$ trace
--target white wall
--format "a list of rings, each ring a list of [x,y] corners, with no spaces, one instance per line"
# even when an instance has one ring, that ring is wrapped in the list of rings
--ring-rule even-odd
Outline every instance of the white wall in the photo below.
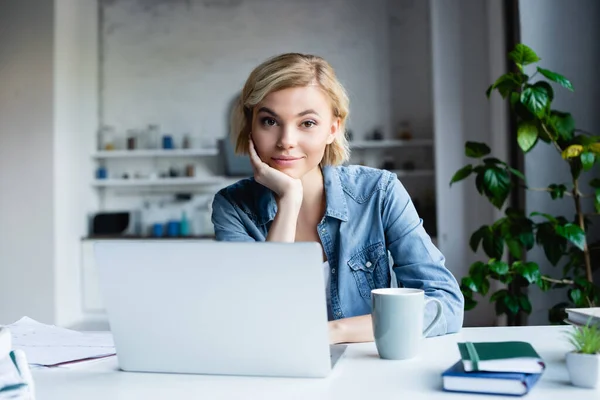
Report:
[[[482,225],[491,223],[497,214],[489,203],[477,193],[472,178],[449,187],[450,179],[456,171],[472,161],[464,155],[464,143],[469,140],[492,143],[492,133],[498,133],[498,126],[491,124],[497,117],[497,103],[490,103],[485,96],[485,91],[502,67],[498,62],[497,51],[503,52],[501,44],[491,38],[488,31],[499,35],[498,22],[502,17],[500,13],[491,13],[490,9],[499,10],[498,1],[465,0],[458,2],[443,0],[431,0],[433,65],[433,89],[435,137],[435,158],[437,167],[436,184],[439,234],[438,239],[440,248],[447,258],[447,264],[459,280],[468,273],[469,265],[476,260],[487,260],[483,253],[473,254],[468,245],[471,234]],[[487,300],[482,300],[477,307],[465,315],[465,326],[495,324],[495,313]],[[495,156],[504,157],[505,152],[500,141],[495,141],[499,148],[493,149]]]
[[[53,2],[28,0],[24,1],[3,2],[0,18],[0,323],[8,323],[26,314],[39,320],[52,322],[55,311],[51,300],[54,294],[53,269],[54,251],[54,187],[53,183],[54,143],[53,131],[54,95],[53,37],[54,25]]]
[[[98,6],[96,0],[55,0],[55,11],[54,106],[55,110],[54,127],[54,226],[56,313],[56,322],[62,325],[69,325],[81,319],[80,309],[73,307],[81,301],[80,275],[81,253],[80,239],[87,233],[87,214],[96,210],[98,198],[90,183],[94,168],[90,155],[96,147],[95,133],[98,125]]]
[[[578,128],[587,130],[599,134],[600,130],[600,114],[597,109],[600,102],[600,82],[597,76],[597,67],[600,63],[598,40],[600,36],[600,2],[593,0],[579,0],[575,2],[569,2],[558,0],[528,0],[519,2],[521,25],[521,41],[532,48],[542,60],[538,65],[564,75],[571,81],[575,89],[574,93],[555,87],[555,98],[553,105],[555,109],[571,112]],[[567,183],[571,181],[568,168],[554,149],[541,143],[525,157],[525,167],[530,187],[545,187],[551,183]],[[547,193],[528,192],[526,198],[527,212],[540,211],[572,219],[574,214],[574,206],[571,198],[566,198],[562,201],[553,201]],[[547,324],[547,309],[566,298],[563,292],[557,291],[543,293],[533,288],[531,295],[533,311],[529,324]],[[545,259],[542,251],[537,249],[527,254],[530,259],[539,263],[544,273],[560,275],[563,261],[555,271]],[[591,211],[591,201],[586,201],[589,210]]]
[[[241,89],[248,74],[259,63],[278,53],[295,51],[313,53],[323,56],[333,65],[351,97],[352,111],[349,127],[358,137],[380,125],[388,132],[390,128],[390,102],[387,10],[385,0],[331,0],[319,2],[312,0],[276,1],[164,1],[142,2],[134,0],[113,0],[104,2],[103,13],[102,98],[102,122],[116,126],[121,132],[130,128],[143,128],[149,123],[159,123],[164,131],[178,135],[189,132],[208,138],[221,138],[227,134],[226,115],[228,105],[235,94]]]

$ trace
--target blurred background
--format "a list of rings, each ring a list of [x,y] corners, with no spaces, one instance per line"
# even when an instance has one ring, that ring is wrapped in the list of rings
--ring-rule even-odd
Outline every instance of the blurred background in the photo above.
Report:
[[[523,158],[514,157],[516,142],[505,102],[497,94],[487,99],[484,92],[508,67],[506,55],[519,41],[535,49],[546,67],[568,76],[577,92],[556,94],[556,105],[573,114],[580,128],[598,132],[600,84],[595,74],[599,60],[600,1],[594,0],[72,0],[6,0],[0,3],[0,323],[9,323],[25,315],[49,323],[91,329],[106,322],[92,258],[93,242],[109,238],[211,240],[210,205],[216,191],[252,173],[246,158],[233,156],[228,136],[230,107],[251,70],[268,57],[288,51],[318,54],[330,62],[350,95],[351,113],[347,128],[352,150],[351,162],[395,171],[412,196],[426,228],[447,259],[447,267],[460,279],[477,257],[467,246],[472,231],[502,215],[477,194],[473,184],[448,186],[454,172],[469,162],[464,153],[464,141],[488,142],[495,156],[517,162],[534,184],[545,185],[565,171],[554,168],[560,157],[547,148],[538,148]],[[466,315],[466,327],[500,324],[492,306],[484,302]],[[530,193],[515,200],[534,210],[545,207],[571,215],[570,205]],[[547,324],[547,307],[556,300],[533,290],[530,324]]]

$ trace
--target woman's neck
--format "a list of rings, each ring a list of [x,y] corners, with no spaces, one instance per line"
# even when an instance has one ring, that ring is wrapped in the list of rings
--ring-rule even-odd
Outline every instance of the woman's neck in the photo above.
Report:
[[[312,214],[316,212],[321,216],[324,212],[326,203],[325,199],[324,178],[320,166],[319,165],[302,177],[303,193],[303,200],[301,208],[301,214]]]

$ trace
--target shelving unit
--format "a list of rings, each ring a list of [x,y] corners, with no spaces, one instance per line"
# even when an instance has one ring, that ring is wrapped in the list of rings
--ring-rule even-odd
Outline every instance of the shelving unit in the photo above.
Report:
[[[219,149],[215,147],[213,148],[176,149],[152,149],[130,150],[108,150],[98,151],[92,154],[92,157],[96,159],[130,158],[146,158],[161,157],[165,158],[172,157],[187,157],[210,156],[217,156],[219,153]]]
[[[217,176],[212,176],[208,177],[179,177],[171,178],[149,179],[95,179],[92,184],[93,186],[101,188],[112,187],[130,187],[159,186],[201,186],[224,185],[234,181],[230,178]]]
[[[392,170],[389,172],[395,173],[399,178],[406,177],[430,177],[434,176],[435,172],[434,170],[428,170],[422,169],[424,170]]]
[[[388,140],[364,140],[350,141],[349,144],[351,149],[388,149],[396,147],[422,147],[433,146],[433,139],[418,139],[408,140],[390,139]]]

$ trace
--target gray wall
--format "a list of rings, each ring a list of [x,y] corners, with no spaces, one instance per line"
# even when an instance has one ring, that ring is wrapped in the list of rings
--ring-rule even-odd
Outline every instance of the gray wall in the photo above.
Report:
[[[600,65],[600,46],[598,40],[600,36],[600,2],[596,0],[579,0],[575,1],[553,0],[524,0],[519,2],[521,23],[521,41],[532,48],[542,60],[538,65],[564,75],[571,81],[575,89],[574,93],[562,90],[555,86],[555,99],[553,103],[555,109],[571,112],[575,118],[577,127],[600,134],[600,81],[598,77],[598,65]],[[526,174],[532,187],[545,187],[551,183],[570,183],[570,176],[567,166],[552,147],[540,143],[525,159]],[[553,201],[547,193],[539,192],[528,192],[526,198],[527,212],[542,211],[572,219],[575,211],[571,197],[561,201]],[[534,288],[531,292],[533,308],[530,324],[547,324],[547,309],[565,298],[563,292],[542,293]],[[530,259],[539,263],[545,273],[557,275],[561,275],[561,269],[553,269],[546,260],[541,249],[529,253]],[[591,201],[587,199],[588,211],[593,209]],[[590,177],[588,173],[583,180],[587,182]],[[600,224],[599,219],[594,219],[595,224]],[[562,268],[564,262],[558,265]]]
[[[54,228],[53,149],[53,73],[54,17],[53,2],[28,0],[22,1],[3,2],[0,18],[0,287],[0,323],[10,322],[26,314],[41,321],[51,321],[54,317],[53,303],[49,300],[53,295]]]

